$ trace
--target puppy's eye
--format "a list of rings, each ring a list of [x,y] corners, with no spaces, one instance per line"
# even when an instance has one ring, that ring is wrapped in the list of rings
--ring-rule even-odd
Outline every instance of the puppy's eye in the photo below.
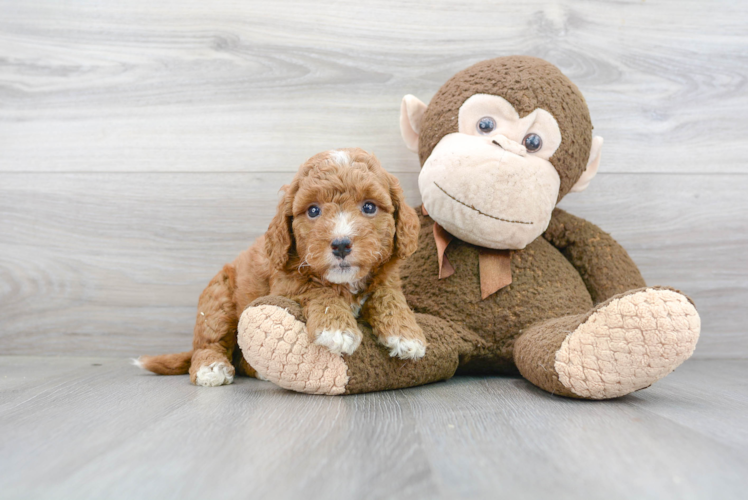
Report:
[[[374,203],[370,202],[365,202],[362,206],[361,210],[363,214],[370,215],[374,215],[377,211],[377,207]]]
[[[540,136],[534,133],[529,133],[531,134],[526,135],[523,141],[523,144],[526,148],[528,152],[536,152],[542,148],[542,140]]]
[[[496,123],[494,119],[488,116],[480,119],[477,124],[476,127],[479,133],[484,134],[489,134],[494,131],[496,127]]]
[[[321,213],[321,208],[315,205],[311,205],[307,210],[308,217],[313,219],[318,217]]]

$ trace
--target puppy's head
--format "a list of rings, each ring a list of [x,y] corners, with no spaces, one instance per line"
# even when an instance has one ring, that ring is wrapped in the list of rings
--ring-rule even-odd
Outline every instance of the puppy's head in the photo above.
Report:
[[[353,283],[369,275],[374,269],[391,260],[404,258],[416,251],[419,226],[418,218],[414,210],[405,203],[403,191],[397,179],[383,169],[375,156],[357,148],[327,151],[316,155],[303,164],[290,185],[284,186],[285,193],[266,235],[266,250],[273,266],[279,269],[297,268],[334,283]]]

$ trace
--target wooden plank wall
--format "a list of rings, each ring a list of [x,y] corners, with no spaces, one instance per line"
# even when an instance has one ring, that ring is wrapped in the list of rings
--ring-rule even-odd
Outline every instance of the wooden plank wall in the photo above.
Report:
[[[704,325],[696,357],[748,357],[748,245],[748,3],[740,0],[622,0],[614,2],[529,0],[524,2],[360,0],[354,2],[320,1],[104,1],[0,0],[0,354],[124,355],[185,349],[190,343],[197,296],[214,273],[267,227],[281,186],[307,156],[332,147],[359,146],[373,151],[405,183],[411,203],[420,203],[417,188],[418,161],[399,140],[398,115],[401,96],[411,92],[426,101],[449,76],[476,61],[501,55],[530,54],[554,62],[579,85],[588,100],[597,133],[606,138],[601,172],[586,192],[568,196],[561,206],[607,229],[627,247],[650,283],[678,287],[696,299]]]

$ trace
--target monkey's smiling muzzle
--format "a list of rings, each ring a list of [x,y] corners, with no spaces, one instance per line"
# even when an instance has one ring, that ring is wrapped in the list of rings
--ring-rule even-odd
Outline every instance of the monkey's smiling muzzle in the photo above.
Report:
[[[555,168],[546,160],[525,153],[523,146],[502,136],[482,137],[453,132],[442,139],[424,164],[419,177],[419,186],[425,206],[430,216],[450,233],[466,242],[494,249],[521,249],[541,235],[548,225],[559,192],[560,180]]]
[[[458,203],[463,205],[477,212],[481,215],[488,217],[505,222],[517,224],[533,224],[533,222],[519,221],[511,220],[503,218],[488,214],[475,207],[464,202],[458,199],[454,196],[449,193],[440,186],[435,182],[433,183],[448,196],[454,200]]]

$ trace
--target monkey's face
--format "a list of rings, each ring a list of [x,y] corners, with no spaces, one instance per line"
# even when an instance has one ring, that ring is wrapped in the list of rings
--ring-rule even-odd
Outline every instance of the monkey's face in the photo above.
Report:
[[[470,243],[496,249],[522,249],[543,233],[548,225],[559,194],[560,178],[550,159],[561,143],[561,135],[558,124],[550,113],[542,109],[536,109],[522,119],[511,104],[502,97],[476,93],[460,106],[458,118],[458,132],[443,136],[423,165],[419,178],[419,186],[424,205],[432,218],[453,235]]]

